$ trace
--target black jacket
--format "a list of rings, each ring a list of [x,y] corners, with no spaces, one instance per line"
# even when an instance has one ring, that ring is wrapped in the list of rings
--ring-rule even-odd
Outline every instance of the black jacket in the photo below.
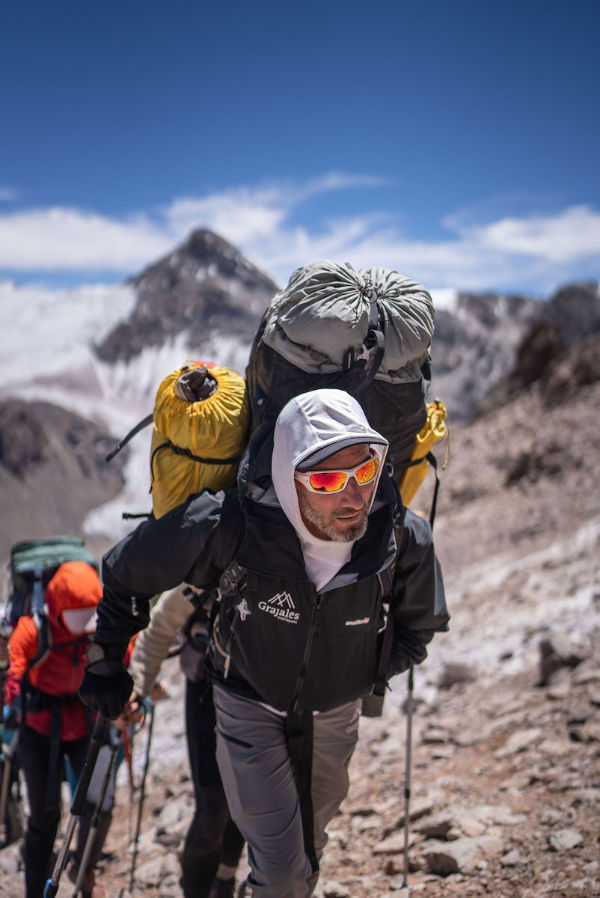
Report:
[[[294,703],[308,710],[327,710],[370,692],[376,677],[384,616],[382,605],[385,582],[380,573],[393,564],[394,572],[390,609],[393,621],[393,644],[387,675],[397,673],[426,658],[426,646],[436,631],[448,629],[441,573],[435,556],[429,524],[408,511],[396,519],[395,495],[386,476],[381,481],[365,535],[354,544],[351,559],[319,594],[307,577],[300,544],[295,531],[280,508],[247,498],[242,509],[236,491],[199,494],[158,520],[145,522],[103,558],[104,596],[99,607],[96,643],[126,646],[131,635],[147,625],[149,598],[184,581],[203,589],[214,588],[234,558],[245,572],[241,583],[223,594],[211,645],[210,660],[214,675],[227,687],[285,711]]]

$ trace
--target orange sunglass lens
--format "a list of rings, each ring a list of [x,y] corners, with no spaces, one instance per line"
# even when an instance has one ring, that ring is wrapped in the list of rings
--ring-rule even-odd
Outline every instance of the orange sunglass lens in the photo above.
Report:
[[[355,475],[359,484],[365,484],[371,481],[377,472],[378,460],[376,456],[368,461],[366,463],[356,470]]]
[[[311,472],[309,480],[310,486],[315,490],[325,492],[336,492],[344,488],[347,482],[348,475],[345,471],[335,472],[328,471],[320,472]],[[355,471],[355,476],[358,483],[362,485],[370,482],[374,477],[376,473],[378,465],[378,459],[375,457],[366,462]]]
[[[309,483],[313,489],[325,492],[332,492],[340,490],[345,484],[347,476],[344,472],[311,472]]]

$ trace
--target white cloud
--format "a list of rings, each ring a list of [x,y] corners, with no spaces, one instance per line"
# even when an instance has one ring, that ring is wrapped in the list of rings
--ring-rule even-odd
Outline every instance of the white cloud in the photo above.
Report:
[[[240,247],[285,234],[285,221],[293,209],[310,196],[352,188],[378,186],[383,183],[381,179],[333,172],[305,182],[282,182],[253,187],[238,187],[200,197],[179,197],[153,217],[147,212],[124,219],[114,219],[81,209],[65,207],[27,209],[0,215],[0,268],[18,271],[94,270],[131,273],[169,251],[195,227],[208,227]]]
[[[553,262],[571,262],[586,256],[600,254],[600,214],[585,206],[575,206],[566,209],[554,216],[545,217],[537,216],[521,219],[505,218],[484,227],[476,228],[466,232],[476,241],[494,250],[538,257]]]
[[[200,226],[208,227],[238,246],[245,244],[248,240],[265,238],[279,232],[283,227],[287,211],[278,197],[261,191],[253,193],[246,190],[236,190],[201,198],[184,198],[175,200],[165,212],[165,216],[170,232],[179,239],[183,239],[193,228]]]
[[[306,199],[336,191],[383,186],[385,182],[379,178],[333,172],[301,182],[287,181],[237,187],[206,195],[175,198],[168,207],[123,219],[114,219],[83,210],[61,207],[27,210],[0,215],[0,268],[23,271],[89,270],[132,274],[171,250],[196,227],[209,227],[242,250],[253,261],[283,283],[295,267],[318,258],[342,259],[358,266],[383,265],[401,270],[433,288],[493,289],[547,291],[563,281],[597,276],[600,268],[600,212],[584,204],[563,209],[553,214],[505,217],[485,223],[466,222],[460,214],[448,215],[442,222],[448,233],[447,237],[429,241],[412,239],[389,213],[378,212],[319,220],[312,227],[295,225],[292,217]]]
[[[297,192],[298,198],[302,198],[330,191],[364,187],[382,187],[391,182],[386,179],[377,176],[353,175],[337,172],[331,172],[326,174],[312,179],[307,182]]]
[[[122,221],[71,208],[54,207],[46,209],[26,210],[0,216],[0,267],[22,271],[33,270],[78,270],[95,269],[111,271],[128,271],[170,250],[173,246],[168,234],[143,215]]]
[[[600,214],[586,207],[577,207],[543,218],[512,220],[512,229],[504,229],[501,222],[465,229],[453,228],[447,239],[432,241],[414,240],[399,230],[387,217],[375,215],[328,221],[320,232],[309,232],[304,229],[279,230],[267,239],[249,239],[244,248],[255,261],[284,280],[295,267],[311,259],[324,258],[344,259],[357,266],[382,265],[398,269],[435,288],[529,290],[535,292],[547,292],[562,282],[590,277],[597,278],[600,272]]]
[[[203,197],[177,198],[163,213],[172,233],[181,239],[194,227],[203,226],[208,227],[237,245],[253,244],[266,238],[287,238],[285,223],[292,210],[310,197],[342,190],[382,186],[386,183],[382,178],[332,172],[305,182],[285,181],[254,187],[233,188]]]

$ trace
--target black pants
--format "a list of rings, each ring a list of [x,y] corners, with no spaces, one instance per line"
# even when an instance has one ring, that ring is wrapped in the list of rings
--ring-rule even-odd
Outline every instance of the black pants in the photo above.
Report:
[[[245,841],[230,816],[215,756],[216,749],[215,714],[211,687],[206,683],[197,684],[188,680],[186,688],[186,727],[188,750],[196,803],[195,814],[186,837],[182,862],[182,886],[186,898],[208,898],[220,862],[233,867],[237,866]]]
[[[73,741],[60,741],[59,768],[49,776],[50,738],[25,725],[20,732],[18,751],[19,762],[24,774],[30,810],[24,842],[24,853],[26,898],[42,898],[46,882],[50,874],[52,850],[61,814],[60,794],[63,757],[68,756],[76,778],[80,776],[89,746],[89,736]]]

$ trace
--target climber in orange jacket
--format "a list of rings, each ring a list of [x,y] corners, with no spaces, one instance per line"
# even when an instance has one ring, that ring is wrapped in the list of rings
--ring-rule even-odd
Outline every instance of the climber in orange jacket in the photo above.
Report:
[[[26,898],[42,898],[51,863],[52,849],[60,818],[60,799],[63,759],[68,756],[76,778],[81,773],[89,745],[93,720],[90,713],[77,696],[86,663],[86,651],[95,627],[96,607],[103,592],[96,570],[87,562],[73,561],[62,563],[49,582],[45,594],[46,615],[41,618],[21,616],[9,640],[10,662],[5,699],[10,703],[20,692],[21,708],[18,759],[25,778],[30,809],[24,847]],[[84,878],[83,895],[91,895],[93,884],[93,869],[110,824],[110,811],[102,813],[95,846]],[[75,858],[81,857],[94,807],[86,803],[82,812],[78,847]]]

